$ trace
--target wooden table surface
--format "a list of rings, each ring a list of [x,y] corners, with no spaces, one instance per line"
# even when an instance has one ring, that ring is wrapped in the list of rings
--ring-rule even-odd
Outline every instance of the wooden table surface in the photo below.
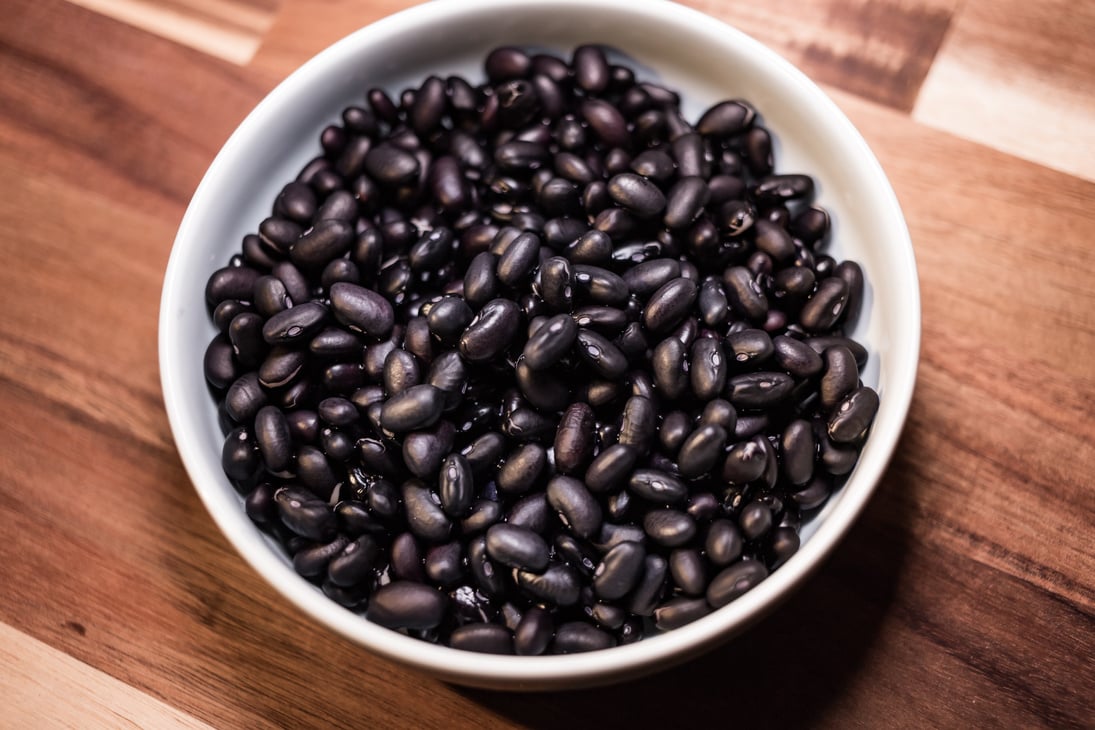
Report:
[[[783,607],[752,631],[691,663],[637,682],[595,691],[538,695],[502,694],[451,687],[377,658],[318,626],[280,599],[230,547],[198,500],[174,449],[159,391],[156,340],[160,286],[176,227],[201,176],[224,140],[255,103],[296,65],[339,36],[410,3],[399,0],[5,0],[0,32],[0,626],[0,727],[235,727],[756,726],[1095,727],[1095,267],[1095,2],[1017,0],[690,0],[689,4],[735,24],[784,54],[825,86],[867,138],[893,182],[912,231],[923,294],[923,352],[916,397],[895,459],[864,516],[823,569]]]

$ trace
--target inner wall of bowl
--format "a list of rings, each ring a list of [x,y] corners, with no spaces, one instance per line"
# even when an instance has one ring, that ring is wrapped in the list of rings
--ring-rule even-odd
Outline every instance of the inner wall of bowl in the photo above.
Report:
[[[853,258],[863,265],[872,292],[854,334],[871,350],[871,362],[863,381],[881,389],[885,416],[887,380],[893,380],[891,350],[900,339],[889,336],[910,323],[900,312],[900,296],[910,288],[902,273],[902,241],[879,241],[880,232],[895,229],[888,185],[861,139],[847,137],[845,122],[804,91],[801,77],[735,38],[719,37],[720,24],[679,8],[679,24],[659,1],[628,12],[624,3],[563,1],[511,3],[515,12],[504,12],[497,2],[439,3],[423,8],[388,19],[348,38],[302,68],[261,104],[226,145],[191,205],[202,217],[187,216],[179,244],[200,249],[187,258],[176,250],[164,297],[181,341],[163,351],[169,357],[189,359],[185,365],[172,369],[188,398],[174,402],[185,425],[180,444],[185,458],[194,481],[215,480],[225,497],[239,501],[229,483],[216,469],[221,443],[215,408],[208,397],[200,364],[201,351],[216,332],[206,316],[189,316],[187,309],[203,309],[201,289],[207,276],[238,250],[241,238],[267,217],[276,194],[319,151],[318,135],[349,104],[362,103],[366,89],[380,85],[395,95],[404,88],[417,87],[426,76],[459,74],[480,80],[482,59],[492,46],[504,44],[553,49],[566,56],[580,42],[602,43],[622,50],[642,68],[657,71],[650,77],[682,92],[686,116],[694,121],[707,106],[724,98],[745,97],[755,105],[777,139],[777,172],[809,172],[818,183],[817,202],[830,210],[838,228],[828,252],[836,258]],[[791,562],[765,583],[716,615],[673,633],[694,650],[702,640],[754,616],[766,601],[805,573]],[[214,514],[223,529],[236,528],[247,521],[241,512],[237,518]],[[333,625],[348,626],[335,612],[309,604]],[[425,646],[409,660],[429,663],[434,648]],[[819,515],[823,520],[849,492],[846,487]],[[806,540],[817,530],[817,518],[802,531]],[[279,547],[267,540],[271,553],[287,563]],[[637,646],[613,650],[637,657]],[[237,539],[237,545],[254,544],[250,536]],[[192,284],[192,292],[171,289]],[[866,462],[872,447],[870,441],[863,454]],[[455,668],[453,678],[468,680]]]

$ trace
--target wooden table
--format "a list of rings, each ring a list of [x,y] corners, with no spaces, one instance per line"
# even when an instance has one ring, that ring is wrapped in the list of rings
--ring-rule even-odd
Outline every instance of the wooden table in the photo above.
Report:
[[[893,181],[913,234],[923,293],[923,355],[915,402],[896,458],[867,512],[822,571],[786,605],[752,631],[696,661],[642,681],[597,691],[521,696],[449,687],[373,656],[312,623],[282,600],[231,549],[201,505],[181,466],[163,412],[157,369],[156,330],[159,290],[174,233],[191,193],[220,145],[257,100],[296,65],[338,36],[409,4],[404,0],[26,0],[6,0],[0,30],[0,528],[0,726],[293,727],[584,725],[640,727],[769,726],[1095,727],[1095,154],[1095,3],[1059,0],[820,0],[773,4],[741,0],[691,0],[690,4],[744,28],[818,78],[862,131]]]

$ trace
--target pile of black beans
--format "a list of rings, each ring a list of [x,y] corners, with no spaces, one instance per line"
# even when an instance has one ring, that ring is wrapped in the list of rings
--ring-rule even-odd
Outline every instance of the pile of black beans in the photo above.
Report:
[[[284,545],[296,569],[332,599],[382,625],[460,649],[528,655],[599,650],[689,623],[743,595],[797,551],[802,516],[820,507],[853,467],[878,406],[877,394],[858,379],[868,353],[843,333],[856,317],[865,284],[859,265],[823,254],[830,226],[827,211],[811,204],[814,182],[804,174],[774,174],[771,137],[747,101],[722,101],[691,123],[681,116],[678,94],[608,61],[601,47],[582,46],[567,59],[500,47],[486,56],[484,84],[433,76],[394,99],[377,88],[320,134],[321,151],[277,197],[272,211],[227,265],[209,278],[205,298],[219,332],[205,351],[204,368],[226,432],[222,467],[245,497],[247,515]]]

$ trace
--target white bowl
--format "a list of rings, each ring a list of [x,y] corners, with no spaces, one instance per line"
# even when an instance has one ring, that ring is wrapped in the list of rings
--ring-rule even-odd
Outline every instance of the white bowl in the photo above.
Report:
[[[230,137],[201,182],[181,224],[166,273],[161,306],[159,351],[163,391],[172,430],[186,469],[216,523],[253,568],[305,613],[369,650],[460,684],[507,689],[546,689],[604,684],[662,669],[712,647],[760,619],[808,577],[847,532],[876,487],[897,442],[913,393],[920,338],[919,292],[913,250],[899,205],[882,169],[859,133],[824,93],[792,65],[748,36],[699,12],[661,0],[440,0],[396,14],[352,34],[308,61],[265,98]],[[552,49],[564,54],[586,41],[624,49],[645,78],[655,78],[682,92],[686,117],[694,120],[712,102],[738,96],[752,101],[775,136],[777,172],[809,172],[818,183],[817,202],[831,211],[834,222],[832,256],[857,260],[864,270],[869,289],[855,337],[870,349],[870,364],[862,379],[880,392],[881,405],[861,458],[850,479],[803,531],[802,549],[769,578],[731,604],[690,625],[629,645],[587,654],[534,657],[489,656],[437,646],[383,628],[337,605],[295,573],[279,546],[253,526],[220,466],[222,437],[203,376],[200,353],[216,332],[205,311],[204,283],[266,215],[276,194],[318,150],[318,132],[373,85],[395,92],[420,83],[430,73],[481,78],[482,59],[490,48],[503,44]]]

